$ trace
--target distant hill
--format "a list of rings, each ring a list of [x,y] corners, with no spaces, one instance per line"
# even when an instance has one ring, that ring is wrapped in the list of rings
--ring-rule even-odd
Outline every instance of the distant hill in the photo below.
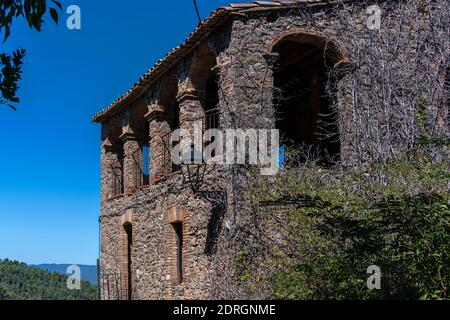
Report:
[[[97,266],[93,265],[77,265],[80,267],[81,271],[81,279],[95,285],[97,284]],[[37,265],[31,265],[29,266],[52,272],[56,272],[63,275],[67,276],[67,268],[72,264],[41,264]]]
[[[82,281],[81,290],[69,290],[67,287],[67,277],[58,273],[40,269],[16,261],[6,260],[0,260],[0,300],[95,300],[97,297],[97,287],[88,282]]]

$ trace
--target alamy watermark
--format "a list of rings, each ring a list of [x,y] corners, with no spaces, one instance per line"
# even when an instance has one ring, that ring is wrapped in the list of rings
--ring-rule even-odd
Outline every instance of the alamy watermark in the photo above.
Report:
[[[371,275],[367,278],[367,288],[370,290],[375,290],[373,289],[380,290],[381,288],[381,268],[375,265],[372,265],[367,268],[367,274]]]
[[[380,30],[381,26],[381,14],[382,10],[381,9],[378,5],[371,5],[366,9],[366,13],[369,15],[366,21],[366,27],[370,30]]]
[[[69,15],[66,21],[66,25],[69,30],[81,30],[81,8],[77,5],[71,5],[67,7],[66,13]]]
[[[69,274],[67,281],[67,288],[70,290],[81,290],[81,270],[79,266],[77,265],[71,265],[67,267],[66,273]]]
[[[203,133],[202,120],[194,121],[193,130],[183,129],[178,129],[171,133],[171,142],[173,146],[171,153],[171,159],[173,163],[178,165],[205,162],[209,164],[220,164],[231,165],[238,164],[242,165],[246,164],[260,166],[260,175],[274,175],[278,173],[280,152],[279,130],[275,129],[227,129],[224,131],[217,129],[210,129]]]

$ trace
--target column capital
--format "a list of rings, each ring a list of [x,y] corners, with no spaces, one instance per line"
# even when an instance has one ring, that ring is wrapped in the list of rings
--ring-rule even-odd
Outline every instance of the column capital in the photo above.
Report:
[[[169,121],[173,117],[173,113],[164,111],[165,110],[159,109],[155,109],[151,110],[144,116],[147,121],[150,122],[154,121],[155,120],[165,120]]]
[[[192,89],[186,89],[178,94],[177,96],[177,100],[180,104],[181,103],[187,100],[192,100],[197,101],[203,99],[203,98],[205,95],[205,91]]]
[[[141,140],[142,137],[141,137],[133,132],[125,132],[119,137],[122,142],[134,141],[138,141]]]
[[[105,152],[109,153],[113,153],[114,152],[116,148],[111,144],[104,144],[103,147],[105,151]]]
[[[117,151],[118,147],[117,145],[111,142],[109,138],[106,138],[102,143],[102,147],[105,151],[105,152],[109,153],[113,153]]]

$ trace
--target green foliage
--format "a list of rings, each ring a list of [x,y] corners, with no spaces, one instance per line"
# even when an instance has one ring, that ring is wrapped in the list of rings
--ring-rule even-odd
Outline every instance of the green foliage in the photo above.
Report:
[[[58,21],[58,15],[55,8],[63,9],[59,1],[51,0],[54,6],[48,6],[46,0],[10,0],[0,2],[0,32],[4,32],[4,42],[10,35],[12,26],[14,19],[21,17],[25,18],[30,28],[40,32],[44,22],[43,17],[49,8],[52,19],[57,23]]]
[[[19,98],[16,95],[18,88],[18,82],[21,78],[23,61],[25,54],[25,50],[20,49],[13,52],[12,56],[5,54],[0,54],[0,62],[3,67],[0,74],[0,91],[2,98],[0,98],[0,104],[6,104],[10,107],[15,110],[15,107],[10,103],[15,103],[19,102]]]
[[[415,115],[416,123],[420,133],[418,141],[418,147],[431,146],[439,147],[446,146],[450,146],[450,138],[441,136],[431,136],[426,133],[426,109],[428,104],[426,98],[423,96],[421,96],[417,104],[417,109]]]
[[[51,17],[58,24],[58,14],[57,9],[61,10],[62,7],[59,1],[51,0],[52,5],[48,5],[46,0],[9,0],[0,2],[0,33],[3,33],[3,41],[5,41],[11,36],[11,27],[15,19],[22,17],[25,18],[30,28],[38,31],[42,30],[43,19],[48,9]],[[23,60],[25,56],[25,50],[19,49],[13,52],[12,55],[5,53],[0,53],[1,74],[0,75],[0,104],[4,104],[15,110],[16,108],[11,104],[20,102],[17,96],[18,82],[21,78],[22,72]]]
[[[430,146],[430,145],[439,147],[444,146],[450,146],[450,138],[446,137],[434,136],[429,137],[425,136],[421,136],[419,139],[418,144],[421,146]]]
[[[0,301],[3,300],[8,300],[9,298],[9,297],[5,289],[1,287],[0,288]]]
[[[89,283],[82,281],[81,286],[81,290],[69,290],[67,287],[67,277],[56,273],[29,267],[26,264],[7,260],[0,260],[0,300],[91,300],[96,300],[97,287]]]
[[[250,220],[259,221],[269,220],[277,235],[283,235],[285,251],[273,247],[273,242],[265,244],[273,250],[266,260],[267,271],[266,280],[267,290],[272,297],[283,299],[447,299],[450,280],[450,212],[448,188],[450,181],[448,163],[432,163],[426,154],[418,152],[386,163],[377,164],[364,169],[352,169],[345,171],[321,168],[313,164],[287,169],[276,177],[261,178],[253,191],[253,208],[257,216]],[[381,267],[381,290],[368,290],[367,285],[367,268],[372,265]],[[251,263],[256,257],[248,254],[240,258],[238,269],[259,268]],[[251,290],[251,279],[239,279]]]

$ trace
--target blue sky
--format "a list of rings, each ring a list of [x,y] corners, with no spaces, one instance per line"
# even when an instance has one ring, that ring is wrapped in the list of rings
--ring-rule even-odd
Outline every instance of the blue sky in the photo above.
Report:
[[[114,0],[60,0],[64,8],[59,27],[52,25],[48,16],[42,33],[29,30],[21,20],[14,24],[11,38],[4,44],[0,45],[0,52],[10,52],[19,46],[28,50],[20,92],[21,102],[16,113],[0,105],[2,147],[0,153],[0,258],[16,259],[30,264],[45,263],[67,263],[94,264],[98,255],[99,175],[100,127],[89,120],[92,115],[110,103],[131,87],[136,80],[171,48],[181,43],[198,23],[191,0],[163,1],[133,0],[124,1]],[[71,3],[81,7],[82,19],[82,30],[67,30],[65,23],[68,16],[64,11]],[[233,1],[209,0],[198,0],[201,14],[203,18],[216,8]]]

